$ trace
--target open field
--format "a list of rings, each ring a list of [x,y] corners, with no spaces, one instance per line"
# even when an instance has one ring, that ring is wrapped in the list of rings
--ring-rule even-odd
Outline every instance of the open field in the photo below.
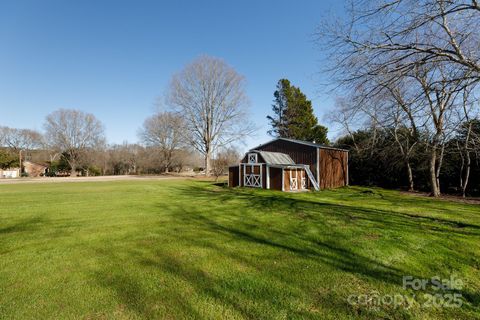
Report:
[[[55,183],[78,182],[120,181],[152,180],[174,179],[185,178],[178,175],[111,175],[109,176],[101,176],[79,177],[42,177],[26,178],[4,179],[0,179],[0,184],[12,184],[35,183]]]
[[[480,206],[404,195],[393,191],[352,187],[315,193],[290,194],[265,190],[229,189],[203,181],[169,179],[70,183],[15,184],[0,185],[0,319],[78,318],[83,319],[203,318],[208,319],[300,319],[445,318],[468,319],[480,318]],[[424,293],[436,293],[431,287],[422,292],[402,289],[402,276],[410,275],[416,278],[449,277],[453,274],[464,282],[463,288],[456,291],[462,295],[462,308],[426,307]],[[378,307],[348,304],[347,296],[373,293],[385,296],[395,294],[416,295],[415,302],[410,308],[382,305]]]

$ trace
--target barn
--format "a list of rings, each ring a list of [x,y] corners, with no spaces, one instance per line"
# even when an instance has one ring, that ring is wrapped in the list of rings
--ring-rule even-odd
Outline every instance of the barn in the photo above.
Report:
[[[299,191],[312,189],[316,190],[339,187],[348,185],[348,151],[310,142],[284,138],[277,138],[249,150],[237,165],[229,167],[229,186],[253,187],[286,191]]]

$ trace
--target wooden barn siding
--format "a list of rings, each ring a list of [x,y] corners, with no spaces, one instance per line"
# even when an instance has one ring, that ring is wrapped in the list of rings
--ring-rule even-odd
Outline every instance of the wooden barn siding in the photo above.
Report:
[[[280,168],[269,167],[270,181],[270,189],[277,190],[282,190],[282,169]]]
[[[244,170],[243,165],[240,165],[240,173],[239,171],[240,182],[239,186],[243,187],[244,185],[244,172],[243,172]]]
[[[262,164],[262,188],[265,189],[267,188],[267,177],[266,164]]]
[[[229,186],[232,187],[237,187],[239,184],[239,167],[237,166],[235,167],[229,167]]]
[[[307,189],[309,189],[311,185],[309,181],[308,177],[304,169],[284,169],[284,185],[285,191],[290,191],[290,176],[294,177],[296,173],[295,171],[297,171],[298,176],[297,185],[297,190],[301,190],[301,178],[302,176],[306,178],[307,184]]]
[[[289,155],[296,164],[304,164],[309,165],[310,169],[317,179],[317,148],[305,145],[282,140],[277,140],[260,147],[256,149],[259,150],[284,153]]]
[[[344,186],[347,184],[348,173],[348,152],[339,150],[324,149],[320,149],[320,189],[334,188]]]
[[[290,169],[285,169],[283,170],[284,174],[284,180],[283,178],[284,183],[283,188],[284,186],[284,191],[290,191]]]

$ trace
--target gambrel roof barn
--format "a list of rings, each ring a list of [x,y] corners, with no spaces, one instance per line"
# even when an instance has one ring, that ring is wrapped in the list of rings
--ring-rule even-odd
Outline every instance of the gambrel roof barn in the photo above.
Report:
[[[283,138],[277,138],[248,151],[238,166],[229,167],[229,186],[240,186],[255,187],[287,191],[300,191],[300,190],[333,188],[348,185],[348,151],[310,142]]]

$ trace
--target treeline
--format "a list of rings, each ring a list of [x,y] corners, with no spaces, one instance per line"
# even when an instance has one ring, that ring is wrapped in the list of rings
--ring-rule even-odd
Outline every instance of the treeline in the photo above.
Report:
[[[0,127],[1,146],[0,151],[0,169],[18,168],[21,162],[28,161],[49,165],[48,176],[62,176],[81,175],[85,176],[98,175],[154,174],[164,173],[169,171],[180,172],[185,170],[196,171],[203,171],[203,162],[201,154],[192,149],[178,146],[169,151],[169,156],[165,158],[165,149],[159,146],[151,146],[125,143],[108,145],[101,139],[83,148],[78,148],[74,151],[65,151],[50,143],[47,136],[35,131],[4,127]],[[77,138],[87,139],[82,137],[78,134]],[[71,113],[79,113],[72,110]]]
[[[186,170],[196,172],[203,171],[201,155],[192,151],[179,149],[174,151],[172,156],[167,163],[160,148],[151,147],[147,147],[137,144],[131,144],[126,143],[119,145],[110,145],[103,149],[87,150],[82,158],[78,163],[75,174],[85,176],[112,175],[130,175],[153,174],[159,174],[167,172],[174,172],[178,173]],[[71,167],[69,164],[67,154],[61,154],[54,158],[59,160],[49,161],[49,172],[46,176],[58,176],[71,175]],[[38,151],[30,152],[30,158],[32,161],[45,159],[45,151]]]
[[[480,6],[476,1],[394,0],[369,1],[353,0],[347,8],[348,13],[340,19],[333,20],[328,17],[318,28],[318,42],[327,57],[324,71],[330,76],[335,92],[339,95],[335,111],[330,114],[330,119],[343,128],[348,137],[338,143],[353,145],[351,166],[357,167],[351,179],[358,179],[358,183],[387,184],[393,186],[406,185],[411,189],[428,187],[433,196],[438,196],[445,191],[475,192],[479,186],[474,183],[473,174],[477,171],[478,149],[477,125],[480,113],[478,84],[480,80],[480,39],[478,29],[480,18]]]
[[[41,160],[50,164],[52,174],[58,175],[99,174],[135,174],[180,171],[186,166],[202,169],[207,176],[213,174],[218,176],[224,173],[227,165],[236,162],[239,154],[231,147],[254,131],[248,112],[248,99],[245,92],[245,79],[221,59],[204,56],[197,59],[173,76],[165,94],[165,110],[158,112],[147,118],[138,130],[139,144],[107,145],[103,123],[92,114],[73,109],[59,109],[46,116],[44,124],[44,132],[4,127],[0,128],[0,168],[22,167],[22,160],[35,154],[46,154]],[[204,160],[199,163],[200,156]]]
[[[349,174],[350,184],[357,185],[378,186],[382,187],[409,190],[430,191],[429,174],[429,144],[418,140],[414,142],[407,161],[399,150],[399,144],[392,129],[370,128],[355,131],[337,140],[335,146],[350,150],[349,157]],[[450,140],[446,142],[442,151],[443,157],[439,178],[441,190],[446,193],[459,195],[480,196],[480,120],[473,120],[463,125]],[[403,128],[397,135],[406,134],[407,128]]]

